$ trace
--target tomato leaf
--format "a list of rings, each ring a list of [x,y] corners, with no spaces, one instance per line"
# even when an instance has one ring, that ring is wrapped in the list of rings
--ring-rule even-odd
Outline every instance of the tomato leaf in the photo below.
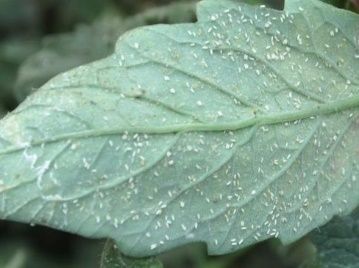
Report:
[[[349,213],[359,204],[359,140],[357,136],[359,125],[359,69],[357,29],[346,25],[359,25],[359,16],[316,1],[289,1],[284,12],[227,1],[207,0],[198,4],[198,23],[144,27],[127,33],[118,40],[115,53],[110,57],[65,73],[51,80],[13,112],[0,121],[0,218],[36,223],[94,238],[107,237],[114,239],[123,253],[132,256],[149,256],[195,241],[206,242],[210,254],[224,254],[275,236],[285,243],[290,243],[331,219],[333,215]]]

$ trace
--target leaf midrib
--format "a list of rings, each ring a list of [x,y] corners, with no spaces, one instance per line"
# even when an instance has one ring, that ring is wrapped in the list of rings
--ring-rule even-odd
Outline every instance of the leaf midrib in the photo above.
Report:
[[[249,127],[256,125],[261,126],[278,124],[296,121],[318,116],[321,115],[328,115],[359,107],[359,95],[355,95],[355,96],[333,102],[322,104],[318,104],[312,107],[293,112],[281,113],[276,113],[269,115],[254,115],[253,117],[243,120],[220,123],[210,123],[206,124],[200,123],[184,124],[180,124],[168,126],[142,127],[120,128],[112,128],[96,130],[89,130],[61,135],[51,138],[34,141],[30,145],[22,146],[9,146],[6,150],[0,151],[0,155],[15,153],[28,148],[40,146],[44,144],[54,143],[66,140],[93,138],[105,136],[111,136],[125,133],[142,134],[150,134],[154,135],[193,132],[213,132],[234,131]]]

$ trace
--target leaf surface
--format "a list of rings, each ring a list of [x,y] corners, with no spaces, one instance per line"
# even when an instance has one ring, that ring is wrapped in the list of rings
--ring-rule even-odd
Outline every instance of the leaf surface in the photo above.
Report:
[[[352,13],[339,10],[318,1],[290,1],[284,12],[241,4],[236,1],[207,0],[198,4],[198,23],[146,27],[124,34],[117,43],[115,54],[105,59],[67,72],[51,80],[0,122],[0,218],[40,224],[94,238],[112,237],[126,255],[137,256],[153,255],[181,245],[197,241],[206,242],[210,254],[224,254],[272,237],[278,237],[285,243],[291,242],[328,221],[333,215],[349,213],[359,204],[359,140],[357,136],[359,125],[359,86],[358,28],[345,26],[359,25],[359,17]]]

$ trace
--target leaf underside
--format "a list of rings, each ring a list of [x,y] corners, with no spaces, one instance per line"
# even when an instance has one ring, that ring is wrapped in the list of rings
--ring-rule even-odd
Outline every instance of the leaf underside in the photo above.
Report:
[[[284,12],[227,1],[205,0],[198,5],[198,23],[144,27],[121,36],[113,56],[62,74],[50,81],[0,122],[0,218],[40,224],[94,238],[112,237],[126,255],[137,256],[153,255],[181,245],[197,241],[206,242],[210,254],[224,254],[271,237],[278,237],[285,243],[291,242],[328,221],[333,215],[349,213],[359,204],[359,140],[357,136],[359,125],[359,79],[358,16],[316,1],[289,1]]]

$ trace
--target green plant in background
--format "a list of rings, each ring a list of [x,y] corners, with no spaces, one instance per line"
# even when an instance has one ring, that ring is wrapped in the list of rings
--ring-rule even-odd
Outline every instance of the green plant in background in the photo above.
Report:
[[[108,13],[90,26],[82,26],[72,33],[47,37],[39,51],[28,58],[20,67],[16,84],[12,93],[20,101],[31,94],[19,107],[0,121],[0,218],[43,225],[93,238],[112,238],[115,242],[107,241],[102,259],[102,267],[162,267],[157,259],[129,259],[121,254],[136,257],[151,257],[192,242],[205,242],[209,254],[216,255],[231,253],[270,238],[278,238],[287,245],[327,222],[335,215],[347,215],[359,205],[359,141],[357,137],[359,122],[359,16],[315,0],[304,1],[288,0],[283,11],[249,5],[233,0],[204,0],[197,5],[198,22],[194,22],[194,2],[180,3],[151,10],[130,18]],[[331,248],[342,248],[335,260],[344,267],[357,267],[359,255],[355,246],[357,239],[357,214],[332,222],[322,231],[313,231],[310,236],[320,251],[315,261],[296,261],[304,266],[335,267],[335,262],[328,261]],[[230,267],[232,258],[228,257],[225,261],[199,262],[196,267]],[[117,36],[136,26],[163,23],[188,22],[184,24],[148,26],[123,34],[116,43]],[[344,224],[341,235],[336,234],[338,222]],[[57,74],[79,65],[51,80],[37,90],[44,83]],[[356,1],[351,1],[345,6],[355,8]],[[87,65],[82,65],[104,57],[106,58]]]
[[[22,65],[19,71],[15,89],[18,100],[21,101],[34,90],[38,88],[55,75],[74,67],[100,59],[111,54],[115,45],[117,38],[127,30],[144,25],[163,22],[176,23],[191,21],[195,18],[195,3],[186,3],[172,4],[165,7],[155,8],[132,17],[124,19],[114,14],[107,14],[90,26],[83,25],[77,29],[74,33],[57,35],[50,37],[44,38],[42,49],[27,59]]]
[[[315,232],[311,233],[310,237],[317,246],[319,250],[317,267],[358,267],[359,265],[359,211],[357,210],[350,215],[342,218],[335,218],[326,226]]]

